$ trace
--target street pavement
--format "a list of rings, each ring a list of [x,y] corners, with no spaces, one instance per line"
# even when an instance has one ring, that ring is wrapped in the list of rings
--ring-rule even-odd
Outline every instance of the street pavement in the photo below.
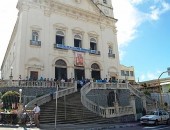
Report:
[[[97,130],[114,129],[119,128],[132,127],[136,126],[140,123],[135,122],[133,123],[127,123],[111,124],[57,124],[56,126],[53,124],[40,124],[40,128],[36,128],[35,126],[25,125],[27,126],[12,125],[0,124],[0,130]]]
[[[140,122],[134,122],[130,123],[126,123],[110,124],[57,124],[55,129],[55,125],[53,124],[41,124],[40,128],[36,128],[35,126],[26,125],[28,126],[11,125],[6,125],[0,124],[0,130],[170,130],[170,126],[165,125],[153,126],[143,126],[138,123]]]

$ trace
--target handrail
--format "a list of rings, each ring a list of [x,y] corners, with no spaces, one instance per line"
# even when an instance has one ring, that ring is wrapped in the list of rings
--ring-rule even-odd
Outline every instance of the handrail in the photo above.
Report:
[[[53,93],[49,94],[47,94],[45,95],[32,100],[33,101],[30,101],[26,106],[27,111],[29,109],[33,109],[34,105],[34,104],[38,104],[39,106],[50,101],[52,97],[54,100],[56,98],[55,94],[56,96],[56,92]],[[71,84],[74,86],[70,87],[70,85],[68,88],[64,88],[64,90],[62,87],[62,89],[59,87],[61,90],[58,91],[57,98],[62,97],[69,94],[76,92],[77,92],[77,82]]]
[[[141,98],[141,95],[145,95],[144,94],[135,88],[130,84],[127,84],[128,87],[130,91],[138,97]]]
[[[0,87],[56,87],[58,85],[63,88],[72,86],[73,83],[71,82],[67,82],[51,81],[43,81],[37,80],[37,81],[21,80],[1,80],[0,83]]]
[[[144,93],[135,88],[130,84],[128,84],[129,89],[137,96],[136,94],[138,94],[138,97],[141,98],[141,95],[144,95]],[[151,103],[155,103],[154,98],[153,100],[150,96],[146,95],[145,96],[147,101],[150,101]]]
[[[133,114],[133,108],[131,106],[121,107],[115,108],[117,107],[107,107],[107,108],[100,106],[89,99],[88,99],[86,95],[90,90],[95,89],[105,89],[109,87],[106,85],[110,85],[108,84],[99,83],[98,85],[95,83],[91,82],[86,84],[81,88],[81,101],[84,106],[91,111],[99,115],[100,116],[107,118],[119,116],[124,115]],[[117,88],[118,86],[116,84],[112,84],[111,88]],[[116,110],[117,109],[119,110]]]

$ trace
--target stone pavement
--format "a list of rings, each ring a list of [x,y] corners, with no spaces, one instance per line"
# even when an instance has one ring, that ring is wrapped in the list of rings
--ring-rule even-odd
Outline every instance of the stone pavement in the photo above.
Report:
[[[55,129],[55,125],[53,124],[40,124],[40,128],[36,128],[35,126],[25,125],[27,126],[12,125],[8,125],[0,124],[0,130],[6,130],[7,128],[11,128],[11,130],[39,130],[105,130],[119,128],[131,127],[135,127],[135,126],[139,125],[139,122],[133,122],[131,123],[124,123],[108,124],[57,124]]]

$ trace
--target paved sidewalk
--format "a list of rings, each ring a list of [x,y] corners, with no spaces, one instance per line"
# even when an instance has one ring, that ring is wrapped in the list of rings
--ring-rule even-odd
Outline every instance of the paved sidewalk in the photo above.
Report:
[[[58,124],[56,125],[56,129],[55,129],[55,125],[53,124],[43,124],[41,125],[41,129],[44,130],[42,129],[47,130],[47,129],[49,130],[101,130],[108,129],[121,128],[130,127],[134,127],[139,125],[139,122],[134,122],[132,123],[125,123],[109,124],[77,124],[79,125],[71,124]]]
[[[40,124],[40,128],[37,128],[34,126],[27,125],[25,126],[14,125],[0,124],[0,130],[3,129],[5,130],[5,128],[9,128],[13,129],[12,128],[16,130],[18,129],[19,130],[26,130],[24,129],[31,130],[103,130],[110,129],[121,128],[130,127],[134,127],[140,124],[138,123],[140,122],[135,122],[131,123],[124,123],[108,124],[57,124],[55,129],[55,125],[53,124]]]

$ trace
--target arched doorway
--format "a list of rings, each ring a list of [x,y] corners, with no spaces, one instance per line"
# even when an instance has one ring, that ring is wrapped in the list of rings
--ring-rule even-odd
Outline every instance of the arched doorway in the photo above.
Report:
[[[78,80],[84,80],[85,78],[85,74],[84,67],[75,67],[74,71],[75,75],[75,79]]]
[[[101,79],[100,72],[100,68],[98,64],[94,63],[91,65],[92,72],[91,70],[91,76],[94,80],[98,80]]]
[[[55,79],[59,80],[63,79],[67,79],[67,65],[65,61],[61,59],[60,59],[56,61],[55,64]]]

